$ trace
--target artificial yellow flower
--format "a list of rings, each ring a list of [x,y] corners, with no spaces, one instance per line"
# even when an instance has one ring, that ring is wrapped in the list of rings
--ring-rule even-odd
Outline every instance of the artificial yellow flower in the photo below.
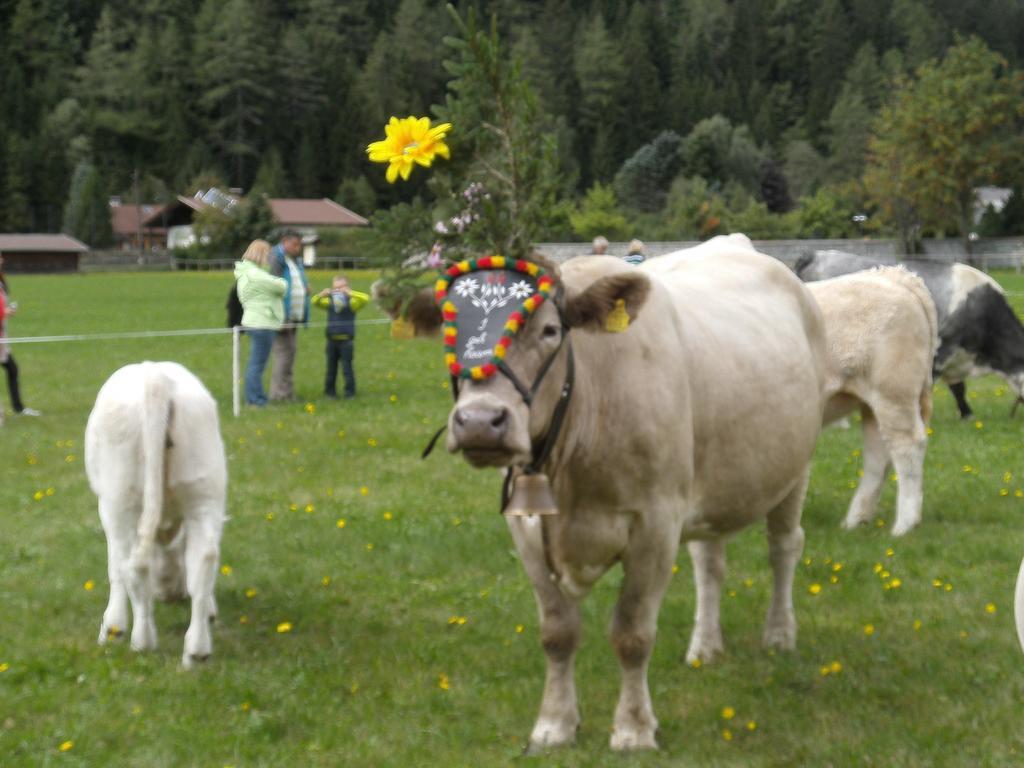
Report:
[[[432,127],[428,117],[417,118],[412,116],[402,119],[392,116],[385,128],[386,139],[372,143],[367,146],[368,159],[373,162],[385,162],[389,164],[386,173],[386,178],[389,183],[394,183],[400,175],[403,180],[409,179],[414,163],[428,168],[436,156],[449,158],[449,149],[444,140],[447,133],[452,127],[450,123],[442,123]]]

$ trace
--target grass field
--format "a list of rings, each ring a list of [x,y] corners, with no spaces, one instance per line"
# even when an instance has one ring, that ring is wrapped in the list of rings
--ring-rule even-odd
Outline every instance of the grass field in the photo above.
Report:
[[[0,766],[499,766],[518,757],[537,713],[544,669],[533,598],[497,509],[498,473],[474,471],[441,450],[423,462],[418,454],[451,407],[439,342],[391,340],[385,324],[360,328],[355,355],[360,396],[348,403],[323,400],[322,331],[302,334],[296,372],[300,403],[231,416],[229,336],[25,345],[16,348],[26,402],[45,413],[38,419],[11,417],[0,433],[0,516]],[[859,430],[828,430],[821,439],[804,516],[807,543],[794,588],[800,636],[794,653],[768,654],[758,645],[771,584],[762,529],[749,529],[731,544],[722,619],[728,653],[719,662],[694,669],[682,662],[692,624],[693,584],[686,554],[663,606],[649,678],[662,751],[630,757],[607,749],[619,675],[605,632],[621,573],[610,572],[584,604],[584,640],[576,666],[583,723],[576,747],[523,761],[554,766],[1008,766],[1024,764],[1024,662],[1013,631],[1011,588],[1024,548],[1024,479],[1020,424],[1007,418],[1012,400],[1001,381],[990,377],[969,385],[978,423],[960,423],[948,391],[937,388],[922,526],[900,541],[890,537],[895,483],[886,489],[876,524],[850,533],[839,530],[858,470]],[[80,459],[85,422],[99,386],[118,366],[144,359],[177,359],[199,375],[218,399],[229,458],[229,522],[224,532],[213,659],[194,674],[178,669],[188,605],[158,605],[159,652],[137,656],[124,645],[98,647],[94,641],[107,595],[105,542]],[[13,276],[12,287],[22,309],[9,328],[13,336],[221,326],[229,274]],[[1024,291],[1024,278],[998,275],[1011,291]],[[371,275],[355,273],[354,285],[366,289]]]

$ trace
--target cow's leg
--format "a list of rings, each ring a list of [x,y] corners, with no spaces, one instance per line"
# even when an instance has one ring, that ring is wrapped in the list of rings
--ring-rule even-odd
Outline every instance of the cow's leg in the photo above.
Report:
[[[215,517],[201,510],[197,516],[188,518],[185,523],[185,565],[187,588],[192,604],[191,621],[185,637],[182,665],[189,670],[195,662],[207,660],[212,652],[212,639],[209,620],[215,612],[213,596],[219,557],[220,528]]]
[[[688,663],[709,661],[724,649],[720,624],[720,598],[726,570],[724,551],[725,547],[724,540],[692,541],[687,544],[693,565],[696,594],[695,624],[686,658]]]
[[[920,522],[923,493],[923,468],[927,442],[925,425],[915,397],[912,408],[881,408],[876,412],[883,442],[891,458],[898,480],[897,516],[892,531],[894,536],[905,534]]]
[[[965,383],[961,381],[948,384],[949,388],[955,399],[960,415],[961,419],[967,419],[973,416],[973,412],[968,403],[966,396]]]
[[[108,575],[110,590],[108,604],[104,612],[98,638],[100,644],[119,638],[125,633],[129,625],[127,584],[125,579],[133,542],[133,531],[119,505],[101,497],[99,504],[99,513],[107,541],[108,557]]]
[[[157,599],[163,602],[172,602],[184,599],[188,595],[185,577],[185,539],[184,526],[182,525],[168,544],[156,547],[154,551],[155,594]]]
[[[656,734],[658,724],[652,709],[647,678],[647,670],[657,631],[657,619],[664,593],[671,579],[672,568],[677,552],[678,531],[636,531],[631,534],[628,547],[622,559],[624,578],[612,621],[611,640],[620,664],[622,684],[614,718],[614,727],[609,746],[614,750],[657,749]]]
[[[508,517],[507,522],[520,558],[533,587],[539,613],[541,638],[547,661],[544,690],[539,714],[531,734],[528,749],[533,752],[573,742],[580,722],[574,679],[574,657],[581,638],[581,624],[578,603],[567,598],[558,588],[545,558],[541,518],[535,517]]]
[[[131,648],[138,651],[155,649],[157,645],[157,637],[154,613],[154,595],[152,584],[154,562],[152,555],[153,550],[136,541],[126,565],[124,574],[132,609],[133,618],[131,638]]]
[[[773,573],[773,592],[767,616],[763,640],[765,646],[786,649],[795,648],[797,625],[793,608],[792,591],[795,568],[803,551],[804,533],[800,523],[803,504],[809,477],[809,467],[801,479],[790,493],[767,517],[767,535],[769,550],[769,558]]]
[[[889,453],[882,436],[878,421],[870,409],[862,408],[863,462],[863,476],[851,502],[843,526],[849,530],[865,522],[869,521],[875,512],[882,489],[889,460]]]

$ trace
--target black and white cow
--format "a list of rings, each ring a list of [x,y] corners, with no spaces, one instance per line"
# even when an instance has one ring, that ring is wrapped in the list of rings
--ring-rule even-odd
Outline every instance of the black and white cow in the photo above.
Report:
[[[934,360],[934,375],[946,381],[955,397],[962,419],[973,415],[966,399],[964,382],[967,377],[995,373],[1003,377],[1019,399],[1024,391],[1024,327],[1010,306],[1001,287],[989,276],[967,265],[870,257],[830,250],[802,256],[793,268],[803,281],[817,281],[888,264],[901,264],[923,280],[934,300],[938,316],[940,345]]]

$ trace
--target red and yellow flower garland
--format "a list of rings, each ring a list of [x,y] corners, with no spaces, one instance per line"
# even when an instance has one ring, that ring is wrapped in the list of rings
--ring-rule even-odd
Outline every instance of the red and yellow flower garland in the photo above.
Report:
[[[447,269],[442,277],[435,283],[435,300],[441,308],[444,321],[444,336],[445,360],[452,376],[482,380],[497,372],[499,363],[503,359],[512,340],[530,316],[543,302],[554,286],[554,281],[541,267],[529,261],[507,259],[502,256],[496,255],[461,261]],[[504,327],[504,333],[496,344],[490,361],[480,366],[466,367],[459,362],[456,349],[458,308],[448,298],[448,289],[456,278],[470,272],[485,270],[510,270],[529,275],[537,280],[537,293],[525,299],[521,308],[510,315]]]

